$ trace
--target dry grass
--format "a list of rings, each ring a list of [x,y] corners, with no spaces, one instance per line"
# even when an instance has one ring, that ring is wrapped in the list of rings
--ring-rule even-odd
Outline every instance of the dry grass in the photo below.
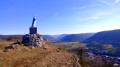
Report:
[[[76,62],[76,56],[74,54],[66,52],[65,50],[61,49],[60,48],[55,46],[51,43],[50,42],[46,42],[46,45],[45,45],[41,47],[36,47],[31,49],[31,47],[30,46],[26,47],[27,46],[22,46],[18,45],[17,47],[19,48],[15,49],[9,49],[8,52],[2,52],[4,51],[4,47],[5,47],[11,44],[13,42],[0,42],[0,67],[75,67],[79,66],[78,62]]]

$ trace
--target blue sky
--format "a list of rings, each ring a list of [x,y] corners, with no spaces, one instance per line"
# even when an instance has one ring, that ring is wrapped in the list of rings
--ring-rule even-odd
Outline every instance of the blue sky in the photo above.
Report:
[[[96,32],[107,30],[120,29],[120,0],[0,0],[0,34],[20,34],[29,33],[29,27],[31,26],[33,17],[34,16],[36,15],[37,21],[36,25],[40,34],[52,34],[50,35],[57,34],[64,34],[77,33]]]

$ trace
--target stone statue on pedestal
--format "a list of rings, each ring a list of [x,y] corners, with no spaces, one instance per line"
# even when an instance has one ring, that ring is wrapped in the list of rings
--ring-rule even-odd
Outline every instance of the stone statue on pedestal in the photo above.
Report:
[[[37,46],[41,46],[45,44],[44,39],[44,37],[43,39],[41,35],[37,33],[37,27],[35,27],[36,21],[36,17],[33,17],[32,26],[30,28],[30,33],[23,36],[22,42],[25,46],[30,45]]]

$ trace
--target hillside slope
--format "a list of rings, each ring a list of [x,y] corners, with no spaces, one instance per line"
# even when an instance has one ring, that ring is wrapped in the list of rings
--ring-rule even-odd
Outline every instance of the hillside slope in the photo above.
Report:
[[[120,40],[120,29],[116,30],[104,31],[96,33],[95,35],[83,41],[86,43],[89,43],[95,41],[100,43],[111,44],[119,44]]]
[[[66,52],[64,49],[54,46],[52,43],[48,42],[45,43],[47,44],[41,47],[39,47],[31,48],[29,45],[28,47],[24,46],[17,45],[17,49],[10,49],[6,52],[2,52],[4,51],[4,47],[7,46],[13,42],[0,42],[0,67],[75,67],[80,66],[78,62],[76,60],[76,56],[74,54]]]
[[[111,56],[116,56],[114,57],[120,56],[120,29],[116,30],[112,30],[99,32],[97,33],[93,36],[83,41],[85,43],[87,43],[87,47],[90,49],[88,50],[96,54],[106,55]]]
[[[64,37],[60,39],[60,41],[65,42],[80,42],[94,35],[94,33],[83,33],[81,34],[71,34]]]

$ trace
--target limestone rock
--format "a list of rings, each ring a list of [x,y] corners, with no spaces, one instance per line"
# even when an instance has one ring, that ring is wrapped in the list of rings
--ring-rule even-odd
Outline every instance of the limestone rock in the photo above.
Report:
[[[23,36],[22,42],[25,46],[30,45],[35,46],[39,46],[39,47],[45,44],[44,41],[44,40],[40,34],[27,34]]]

